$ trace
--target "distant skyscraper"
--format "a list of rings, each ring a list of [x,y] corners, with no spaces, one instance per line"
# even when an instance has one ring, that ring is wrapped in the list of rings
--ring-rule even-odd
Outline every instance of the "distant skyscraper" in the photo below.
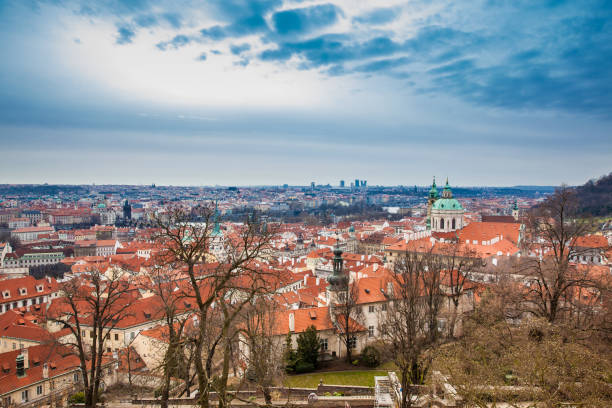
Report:
[[[361,185],[362,187],[366,187],[367,185],[367,180],[361,180]]]
[[[355,179],[355,186],[357,189],[360,185],[360,181],[359,179]]]
[[[340,187],[343,188],[345,187],[345,182],[344,180],[340,180]]]
[[[311,188],[314,189],[315,187],[315,182],[313,182],[315,181],[311,182]]]

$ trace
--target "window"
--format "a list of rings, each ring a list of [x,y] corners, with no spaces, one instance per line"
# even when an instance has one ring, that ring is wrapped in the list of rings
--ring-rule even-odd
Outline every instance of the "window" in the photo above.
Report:
[[[353,337],[349,338],[348,345],[349,348],[353,349],[357,347],[357,338],[355,336],[351,336]]]
[[[38,395],[42,395],[43,393],[43,387],[42,385],[38,385],[36,389],[37,396]]]
[[[119,339],[119,334],[117,333],[115,333],[114,336],[115,341],[118,341]]]
[[[82,330],[81,334],[82,338],[85,338],[86,336],[86,334],[85,330]]]
[[[73,376],[73,379],[75,383],[78,383],[80,378],[79,373],[77,372],[75,372]]]
[[[452,220],[452,229],[456,229],[456,220],[454,217]]]
[[[374,326],[372,325],[371,324],[368,328],[368,336],[370,337],[374,337]]]
[[[324,338],[320,339],[320,350],[323,351],[327,351],[328,349],[328,340],[327,338]]]
[[[374,313],[375,309],[374,305],[369,305],[368,308],[368,312],[370,313]]]
[[[385,302],[382,306],[382,311],[387,311],[387,305]]]
[[[22,397],[22,402],[28,402],[29,399],[29,395],[28,390],[23,390],[21,395]]]
[[[131,332],[130,336],[130,340],[131,338],[133,340],[135,337],[135,332]]]

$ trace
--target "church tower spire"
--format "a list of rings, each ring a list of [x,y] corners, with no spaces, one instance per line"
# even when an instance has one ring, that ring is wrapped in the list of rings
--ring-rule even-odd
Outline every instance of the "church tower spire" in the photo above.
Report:
[[[435,176],[433,178],[432,186],[429,192],[428,204],[427,209],[427,214],[426,227],[427,229],[431,229],[431,209],[434,203],[439,197],[436,185]]]

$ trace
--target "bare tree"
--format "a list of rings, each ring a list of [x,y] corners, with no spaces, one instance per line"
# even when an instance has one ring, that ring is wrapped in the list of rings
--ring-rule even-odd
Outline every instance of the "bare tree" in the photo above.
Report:
[[[186,357],[186,345],[183,335],[190,315],[186,310],[190,305],[180,288],[184,286],[184,282],[176,280],[174,267],[173,263],[165,263],[166,259],[157,259],[156,266],[150,270],[149,275],[153,291],[160,300],[161,314],[165,320],[166,333],[164,333],[167,344],[160,369],[162,373],[163,380],[160,389],[160,401],[162,408],[166,408],[168,404],[171,382],[173,377],[188,379],[190,366],[189,361]]]
[[[337,244],[334,250],[333,267],[333,274],[328,278],[330,297],[330,314],[340,338],[346,349],[346,361],[350,363],[352,360],[352,350],[355,346],[356,342],[356,334],[361,330],[361,326],[357,321],[362,315],[362,310],[358,303],[359,299],[358,285],[354,282],[351,283],[348,275],[344,272],[343,265],[342,251]]]
[[[284,367],[283,349],[284,338],[276,335],[277,327],[276,315],[277,305],[264,297],[260,297],[252,306],[246,307],[242,314],[241,334],[240,338],[241,346],[241,358],[246,366],[245,379],[256,384],[258,390],[262,392],[267,406],[272,406],[272,387],[276,384],[282,383],[282,378],[285,372]]]
[[[576,339],[574,331],[563,326],[549,323],[546,319],[538,318],[522,322],[518,325],[509,325],[504,318],[495,311],[491,313],[491,299],[486,299],[466,323],[469,327],[464,336],[451,343],[447,344],[437,352],[435,367],[449,376],[450,381],[463,399],[464,405],[485,408],[501,404],[511,407],[538,406],[548,407],[569,406],[602,407],[611,405],[612,393],[607,376],[612,366],[608,344],[603,349],[592,342],[586,344]]]
[[[588,269],[579,269],[571,262],[584,253],[584,249],[577,246],[578,239],[591,231],[592,223],[590,219],[576,217],[578,202],[575,191],[565,186],[560,188],[530,214],[527,223],[527,236],[524,242],[524,248],[528,256],[523,263],[524,272],[527,276],[527,283],[528,289],[524,304],[530,313],[546,318],[550,322],[556,321],[560,313],[566,312],[569,305],[564,299],[568,292],[577,287],[589,287],[593,284],[588,275]]]
[[[346,361],[352,363],[352,353],[353,349],[356,345],[356,336],[363,330],[362,326],[359,322],[363,314],[362,308],[359,304],[359,295],[357,282],[346,284],[341,292],[340,303],[334,306],[333,310],[338,328],[339,336],[346,350]]]
[[[102,368],[105,351],[104,342],[110,338],[111,331],[125,318],[129,315],[130,297],[127,291],[130,285],[128,278],[116,269],[109,268],[106,275],[96,268],[91,268],[88,272],[79,277],[63,283],[61,287],[62,296],[54,302],[54,306],[49,315],[50,320],[57,322],[70,329],[73,340],[68,343],[79,357],[85,392],[85,403],[87,407],[95,407],[99,398],[100,386],[103,377]]]
[[[385,314],[381,316],[381,321],[379,329],[382,339],[391,353],[392,359],[400,371],[401,383],[403,391],[401,404],[402,408],[410,407],[412,403],[410,399],[410,385],[416,385],[423,384],[430,368],[432,359],[432,350],[435,345],[434,339],[437,328],[437,314],[439,310],[440,293],[439,288],[439,277],[427,276],[433,262],[431,253],[406,252],[396,261],[394,272],[386,293],[390,300]]]
[[[441,273],[442,283],[447,289],[444,294],[447,299],[450,299],[451,309],[447,332],[450,338],[455,337],[455,328],[457,323],[460,303],[465,294],[466,283],[469,283],[469,272],[475,272],[484,266],[483,261],[477,257],[475,251],[469,249],[467,246],[455,241],[456,242],[440,244],[440,253],[438,259],[432,262],[432,271],[439,268]]]
[[[252,276],[257,272],[257,266],[251,262],[266,254],[272,234],[251,216],[238,228],[231,238],[221,235],[218,212],[211,205],[188,210],[180,207],[171,208],[166,214],[156,216],[155,220],[158,230],[156,239],[165,246],[161,256],[185,269],[188,285],[185,295],[193,300],[197,323],[197,334],[191,338],[194,349],[194,367],[196,372],[200,406],[208,407],[209,403],[208,397],[213,385],[211,368],[213,359],[220,346],[223,360],[222,373],[216,387],[219,394],[219,406],[225,406],[228,400],[226,395],[231,347],[231,340],[235,332],[232,327],[232,323],[238,314],[240,308],[254,297],[253,286],[248,290],[242,285],[243,292],[236,290],[236,281],[243,275]],[[211,314],[221,315],[222,326],[211,325]],[[232,297],[238,292],[248,294],[241,298]],[[232,300],[239,299],[232,305]]]

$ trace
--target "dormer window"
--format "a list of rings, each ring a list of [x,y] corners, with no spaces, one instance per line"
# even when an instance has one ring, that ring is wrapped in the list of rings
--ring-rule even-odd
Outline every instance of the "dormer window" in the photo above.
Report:
[[[20,288],[19,291],[20,295],[27,295],[27,289],[25,288]]]
[[[5,299],[10,298],[10,292],[9,290],[5,290],[3,293],[3,298]]]
[[[43,292],[44,288],[43,285],[38,285],[36,288],[38,292]]]

